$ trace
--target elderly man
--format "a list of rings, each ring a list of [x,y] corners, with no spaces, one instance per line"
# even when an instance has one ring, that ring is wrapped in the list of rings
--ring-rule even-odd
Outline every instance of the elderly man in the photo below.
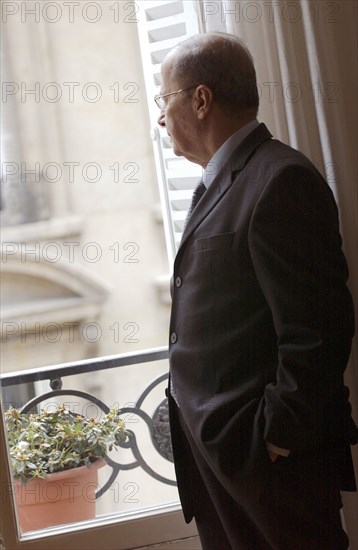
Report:
[[[167,128],[175,153],[203,166],[203,180],[195,192],[174,267],[170,337],[170,383],[168,392],[175,466],[183,512],[188,523],[194,516],[204,550],[340,550],[349,547],[340,519],[340,488],[355,489],[349,444],[357,441],[357,430],[351,418],[343,374],[349,356],[353,331],[352,301],[346,286],[347,266],[341,248],[337,210],[330,188],[309,160],[299,152],[273,139],[265,125],[257,122],[258,99],[255,71],[250,53],[236,37],[218,32],[191,37],[174,48],[163,61],[161,94],[155,98],[161,110],[159,124]]]

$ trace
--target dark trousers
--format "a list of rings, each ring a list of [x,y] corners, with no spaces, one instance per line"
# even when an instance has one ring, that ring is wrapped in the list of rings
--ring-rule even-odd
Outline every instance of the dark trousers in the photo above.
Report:
[[[195,510],[195,518],[203,550],[346,550],[348,546],[348,538],[342,527],[340,513],[341,504],[340,491],[340,453],[335,451],[307,454],[300,456],[279,457],[276,462],[270,464],[266,481],[258,487],[252,487],[252,493],[256,498],[248,500],[238,486],[229,491],[224,488],[208,465],[192,437],[179,411],[178,410],[182,431],[182,441],[188,462],[191,466],[187,479],[190,480],[190,497]],[[187,493],[188,487],[182,489]]]

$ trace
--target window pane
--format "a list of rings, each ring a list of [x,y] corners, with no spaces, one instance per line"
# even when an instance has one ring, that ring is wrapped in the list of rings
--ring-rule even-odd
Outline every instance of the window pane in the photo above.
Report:
[[[137,32],[137,4],[105,2],[85,4],[13,2],[5,10],[3,21],[5,75],[2,131],[6,137],[2,170],[2,235],[4,244],[3,259],[2,319],[3,369],[9,371],[149,348],[166,344],[169,309],[169,272],[151,138]]]
[[[67,3],[14,2],[8,4],[3,14],[4,60],[6,68],[2,131],[6,136],[6,153],[3,158],[1,185],[2,195],[1,223],[3,244],[2,273],[2,374],[97,357],[129,353],[166,344],[169,318],[169,271],[152,146],[137,31],[136,3],[97,3]],[[131,446],[109,455],[123,467],[96,504],[96,514],[139,511],[177,500],[172,462],[157,449],[164,444],[148,430],[148,421],[163,414],[158,409],[164,398],[164,379],[153,391],[142,416],[130,410],[124,415],[132,425],[143,465],[137,465]],[[131,410],[145,388],[157,375],[168,372],[166,360],[65,377],[62,388],[94,395],[110,407],[117,405]],[[4,406],[22,406],[27,400],[50,390],[48,382],[33,380],[25,385],[7,385],[3,392]],[[95,417],[105,413],[89,405],[88,399],[61,395],[43,402],[45,407],[65,402],[77,413]],[[99,486],[103,485],[109,477],[112,468],[105,466],[99,470]],[[21,500],[29,500],[31,491],[26,485],[15,489]],[[35,501],[43,489],[34,488]],[[56,499],[56,495],[51,492],[46,497]],[[157,471],[161,481],[151,475]]]

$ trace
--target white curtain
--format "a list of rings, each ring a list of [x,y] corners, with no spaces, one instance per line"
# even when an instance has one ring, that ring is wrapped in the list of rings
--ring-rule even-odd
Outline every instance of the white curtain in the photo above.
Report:
[[[358,321],[358,252],[357,149],[357,99],[358,95],[357,76],[357,37],[356,26],[358,11],[358,3],[354,0],[339,2],[301,0],[291,1],[274,0],[238,2],[234,0],[218,1],[203,0],[200,5],[204,31],[216,30],[233,33],[241,38],[248,46],[254,57],[261,97],[259,119],[267,124],[274,136],[300,150],[310,158],[326,178],[334,193],[339,207],[342,236],[350,270],[349,284],[356,307],[356,317]],[[350,388],[354,418],[358,421],[358,340],[356,336],[345,381]],[[358,508],[357,493],[344,495],[344,514],[351,541],[351,548],[358,548],[355,513]],[[357,466],[357,446],[353,449]]]

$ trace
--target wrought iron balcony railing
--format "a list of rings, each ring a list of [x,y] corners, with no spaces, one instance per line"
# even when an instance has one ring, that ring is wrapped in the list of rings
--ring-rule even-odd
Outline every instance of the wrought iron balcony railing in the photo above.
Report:
[[[28,412],[44,401],[61,396],[74,396],[92,403],[105,413],[109,412],[109,407],[98,397],[85,391],[66,389],[62,389],[62,378],[69,376],[94,372],[168,359],[168,348],[158,348],[144,351],[78,361],[64,364],[4,374],[0,378],[2,388],[48,380],[51,390],[35,397],[27,402],[21,409],[23,413]],[[160,455],[172,463],[173,459],[170,437],[167,400],[164,396],[156,405],[154,413],[150,416],[143,408],[143,404],[157,386],[165,381],[168,376],[166,372],[155,378],[140,394],[133,406],[120,408],[123,414],[129,413],[132,419],[136,416],[143,420],[148,428],[153,446]],[[122,446],[130,449],[133,456],[132,462],[118,463],[108,456],[106,458],[107,463],[113,470],[108,480],[97,492],[97,498],[101,497],[111,486],[116,479],[121,470],[131,470],[137,468],[141,468],[153,478],[164,484],[175,486],[176,482],[160,474],[149,465],[139,448],[137,437],[134,430],[130,430],[130,440]]]

